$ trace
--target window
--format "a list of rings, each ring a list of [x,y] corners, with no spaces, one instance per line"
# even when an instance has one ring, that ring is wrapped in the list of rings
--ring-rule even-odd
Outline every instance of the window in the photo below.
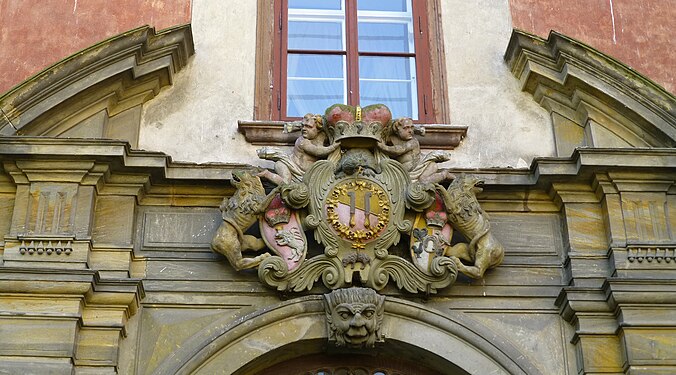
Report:
[[[377,103],[387,104],[395,116],[407,116],[426,123],[445,121],[442,92],[432,84],[435,71],[437,84],[443,86],[442,68],[443,54],[439,54],[438,46],[430,53],[430,38],[438,40],[440,32],[432,34],[427,21],[430,6],[436,10],[436,1],[412,0],[275,0],[274,5],[274,21],[269,34],[274,41],[269,52],[273,57],[271,61],[269,92],[259,76],[257,86],[256,119],[285,120],[299,118],[308,112],[319,113],[332,104],[339,103],[364,106]],[[258,54],[266,54],[265,39],[259,37]],[[262,10],[259,15],[258,35],[265,35],[265,27],[261,25]],[[267,73],[259,68],[256,75]],[[266,104],[265,93],[272,99]],[[259,55],[258,64],[263,63]]]

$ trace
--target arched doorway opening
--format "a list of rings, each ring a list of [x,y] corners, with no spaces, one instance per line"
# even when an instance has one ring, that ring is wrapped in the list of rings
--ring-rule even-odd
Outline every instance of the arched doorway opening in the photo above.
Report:
[[[234,375],[252,374],[265,375],[295,375],[299,374],[310,375],[357,375],[402,375],[406,374],[429,375],[471,375],[447,359],[442,358],[436,354],[428,352],[408,343],[391,340],[385,343],[381,343],[371,350],[355,350],[336,348],[330,344],[318,342],[321,352],[310,354],[301,354],[310,348],[302,344],[295,345],[291,344],[272,352],[267,353],[237,371]],[[283,353],[290,354],[298,356],[279,362],[281,356],[286,357]]]
[[[293,359],[270,367],[257,373],[259,375],[295,375],[299,374],[308,375],[406,375],[410,374],[423,375],[470,375],[466,372],[457,368],[453,369],[435,370],[425,363],[413,362],[402,358],[382,355],[377,356],[364,354],[314,354]]]
[[[192,338],[192,344],[176,351],[172,357],[154,371],[158,374],[254,374],[269,370],[277,370],[269,373],[280,374],[278,367],[299,364],[304,366],[300,372],[320,374],[322,369],[321,361],[335,369],[340,369],[342,359],[349,357],[363,360],[370,366],[366,370],[377,371],[380,363],[390,363],[398,366],[390,369],[393,374],[407,366],[419,364],[419,368],[426,367],[430,374],[535,374],[542,374],[520,351],[485,328],[465,322],[462,316],[439,312],[423,305],[387,296],[383,323],[384,341],[369,349],[349,349],[338,348],[329,340],[322,295],[314,295],[283,302],[248,315],[228,326],[218,330],[207,328]]]

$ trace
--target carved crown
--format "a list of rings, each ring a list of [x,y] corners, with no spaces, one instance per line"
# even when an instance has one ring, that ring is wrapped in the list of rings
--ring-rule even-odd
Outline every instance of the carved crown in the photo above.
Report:
[[[446,224],[447,220],[447,215],[444,208],[442,200],[439,194],[435,194],[435,200],[433,204],[426,210],[425,214],[425,218],[427,226],[442,228]]]
[[[273,228],[280,224],[288,223],[290,220],[291,212],[289,208],[284,204],[280,195],[276,195],[271,202],[268,207],[266,211],[264,216],[267,223]]]
[[[327,129],[333,136],[335,141],[340,141],[342,146],[346,148],[363,147],[371,147],[383,139],[385,132],[392,119],[392,115],[389,109],[383,104],[376,104],[363,107],[337,104],[328,108],[325,113]]]

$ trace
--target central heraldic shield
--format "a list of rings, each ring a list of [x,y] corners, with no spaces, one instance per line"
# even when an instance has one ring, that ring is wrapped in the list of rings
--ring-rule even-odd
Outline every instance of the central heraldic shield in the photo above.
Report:
[[[388,195],[382,187],[373,181],[361,178],[348,178],[340,181],[331,188],[325,202],[326,212],[326,219],[339,237],[350,242],[353,249],[364,249],[364,243],[371,242],[383,232],[389,223],[390,217],[391,203]]]

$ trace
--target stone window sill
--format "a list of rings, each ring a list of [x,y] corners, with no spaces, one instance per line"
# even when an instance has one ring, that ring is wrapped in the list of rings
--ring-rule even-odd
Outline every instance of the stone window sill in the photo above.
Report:
[[[299,135],[284,133],[282,132],[284,121],[246,121],[240,120],[238,123],[238,129],[245,137],[248,142],[254,145],[292,146]],[[459,145],[466,135],[468,127],[463,125],[433,124],[423,124],[426,135],[418,137],[422,149],[428,149],[451,150]]]

